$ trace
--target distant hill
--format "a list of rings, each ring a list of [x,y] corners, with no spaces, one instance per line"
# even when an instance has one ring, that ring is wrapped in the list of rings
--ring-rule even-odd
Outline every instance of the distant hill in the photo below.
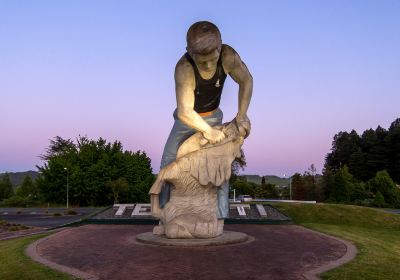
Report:
[[[28,171],[24,172],[8,172],[10,176],[12,184],[14,188],[22,183],[22,182],[25,177],[26,176],[30,176],[34,181],[38,176],[38,172],[34,171]],[[283,178],[273,175],[265,175],[266,182],[269,183],[279,186],[288,186],[289,184],[289,179],[287,178]],[[249,182],[253,182],[259,184],[261,184],[262,176],[258,175],[241,175],[246,177]],[[5,173],[0,173],[0,179],[4,174]],[[156,177],[159,174],[155,174]]]
[[[27,176],[31,177],[32,180],[35,180],[38,176],[39,173],[35,171],[26,171],[24,172],[6,172],[9,174],[10,178],[12,184],[14,189],[18,186],[21,185],[26,175]],[[5,173],[0,173],[0,179],[2,178]]]
[[[265,176],[266,183],[275,184],[273,185],[282,186],[288,186],[289,184],[289,178],[283,178],[273,175],[265,175],[264,178]],[[258,175],[242,175],[246,177],[249,182],[258,183],[256,184],[261,184],[262,176]]]

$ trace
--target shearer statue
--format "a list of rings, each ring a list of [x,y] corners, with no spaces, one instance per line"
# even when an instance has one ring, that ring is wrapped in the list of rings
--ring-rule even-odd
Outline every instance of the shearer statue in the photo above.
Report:
[[[238,99],[238,112],[235,118],[236,123],[240,131],[247,137],[250,132],[250,122],[247,116],[247,112],[252,95],[253,81],[251,74],[237,52],[230,46],[222,43],[220,31],[213,23],[206,21],[202,21],[192,24],[187,33],[187,51],[178,61],[175,70],[175,82],[177,106],[173,114],[174,118],[174,123],[163,152],[161,163],[161,169],[175,160],[181,144],[196,132],[200,132],[208,143],[215,144],[223,141],[226,136],[224,132],[216,127],[222,124],[223,113],[219,107],[222,91],[228,73],[239,86]],[[227,218],[229,211],[229,182],[225,181],[218,189],[217,196],[218,212],[218,218]],[[171,184],[166,182],[162,185],[159,197],[159,205],[162,210],[170,198]]]

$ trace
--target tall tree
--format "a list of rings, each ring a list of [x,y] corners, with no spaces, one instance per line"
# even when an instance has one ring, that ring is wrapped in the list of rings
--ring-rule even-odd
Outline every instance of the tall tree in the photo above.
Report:
[[[313,163],[311,165],[308,169],[308,171],[304,172],[302,178],[304,185],[306,193],[305,197],[307,201],[308,200],[317,200],[317,187],[316,180],[315,176],[317,171]],[[319,199],[319,193],[318,195],[318,201]]]
[[[305,184],[303,178],[300,173],[295,173],[292,177],[291,185],[292,191],[292,199],[297,200],[306,200],[307,198],[307,192]]]
[[[387,146],[388,146],[387,150],[388,154],[387,159],[388,157],[388,171],[392,179],[400,185],[400,117],[391,123],[386,140]]]
[[[334,139],[332,143],[332,151],[326,157],[326,165],[330,166],[334,173],[340,169],[343,165],[348,165],[351,154],[358,151],[361,146],[361,140],[359,136],[355,130],[353,130],[349,133],[345,132],[340,132],[334,136]]]
[[[23,197],[34,199],[38,199],[39,197],[39,190],[34,182],[31,178],[30,176],[25,176],[25,177],[22,183],[16,190],[16,195]]]
[[[363,154],[366,156],[363,158],[365,167],[364,176],[360,176],[359,180],[360,179],[365,181],[370,179],[374,177],[377,171],[387,169],[387,146],[385,142],[387,135],[387,131],[381,127],[379,125],[375,131],[371,129],[365,131],[362,135],[362,144]],[[357,175],[353,171],[352,174]],[[358,178],[358,176],[355,177]]]
[[[345,164],[343,167],[342,166],[334,176],[334,188],[331,194],[331,198],[332,198],[337,202],[350,202],[351,199],[351,195],[354,189],[354,179],[350,172],[349,172],[348,168]]]
[[[0,182],[0,201],[5,199],[9,198],[14,195],[14,193],[12,185],[9,174],[7,173],[5,173],[2,177],[1,181]]]
[[[334,190],[334,174],[330,166],[326,165],[325,166],[322,173],[321,187],[323,192],[324,199],[327,199],[332,196],[331,195]]]

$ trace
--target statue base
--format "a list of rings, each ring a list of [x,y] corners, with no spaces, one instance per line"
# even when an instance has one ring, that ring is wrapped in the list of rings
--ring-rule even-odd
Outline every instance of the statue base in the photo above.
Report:
[[[250,239],[248,235],[244,233],[228,231],[224,231],[222,235],[212,238],[208,238],[200,239],[202,238],[188,239],[174,239],[168,238],[163,235],[156,235],[151,232],[142,233],[135,236],[135,240],[141,243],[153,245],[164,246],[187,247],[215,246],[229,245],[234,244],[238,244],[246,242]]]

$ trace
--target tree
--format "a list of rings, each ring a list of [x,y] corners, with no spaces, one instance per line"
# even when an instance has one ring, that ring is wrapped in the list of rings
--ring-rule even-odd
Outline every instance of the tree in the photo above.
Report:
[[[354,179],[352,175],[349,171],[347,166],[345,164],[344,166],[340,168],[338,172],[334,175],[334,188],[331,194],[331,198],[337,202],[350,202],[351,196],[352,191],[353,193],[354,185]]]
[[[14,193],[12,185],[9,174],[7,173],[5,173],[2,177],[1,181],[0,182],[0,201],[5,199],[9,198],[14,195]]]
[[[330,198],[332,193],[334,189],[334,174],[330,166],[325,165],[325,167],[323,170],[322,175],[321,186],[323,195],[325,199]]]
[[[359,148],[359,149],[350,155],[349,160],[348,166],[349,168],[349,172],[354,175],[354,177],[360,180],[366,180],[370,178],[370,175],[368,170],[367,161],[367,157],[368,155]]]
[[[317,171],[314,165],[312,163],[306,172],[305,171],[302,177],[304,185],[305,191],[305,199],[308,200],[316,200],[320,201],[321,194],[321,190],[318,187],[316,181],[316,175]]]
[[[231,187],[238,178],[240,169],[241,170],[245,170],[244,169],[246,166],[246,160],[245,155],[243,149],[241,149],[241,156],[235,159],[232,163],[231,172],[231,176],[229,182],[229,183]]]
[[[300,173],[295,173],[292,177],[291,185],[293,193],[293,199],[296,200],[306,200],[307,194],[307,192],[303,178]]]
[[[392,179],[400,185],[400,117],[391,123],[386,140],[387,148],[388,167],[387,169]]]
[[[16,195],[19,195],[17,196],[25,198],[38,199],[39,197],[39,190],[34,182],[31,178],[30,176],[25,176],[25,177],[21,185],[16,190]]]
[[[119,202],[119,194],[122,192],[126,192],[129,186],[128,183],[125,178],[119,178],[116,180],[107,182],[106,185],[112,189],[114,204]]]
[[[373,203],[374,206],[380,207],[384,207],[385,203],[385,201],[384,196],[380,193],[382,192],[378,191],[375,196]]]
[[[387,169],[387,145],[385,142],[387,135],[387,131],[379,126],[375,130],[371,129],[364,131],[361,138],[362,142],[362,152],[363,156],[361,160],[364,161],[359,163],[361,168],[358,172],[354,172],[350,168],[350,170],[355,177],[361,180],[366,181],[374,177],[377,171]]]
[[[69,197],[71,204],[84,206],[89,205],[103,206],[111,204],[115,198],[112,189],[107,184],[111,181],[116,181],[120,178],[124,178],[128,184],[127,190],[118,194],[118,200],[122,202],[145,202],[149,201],[149,197],[148,192],[154,180],[150,159],[145,152],[140,151],[134,152],[128,151],[124,151],[121,143],[117,141],[110,143],[100,137],[98,140],[91,140],[84,136],[79,136],[75,143],[69,140],[65,140],[60,137],[56,137],[55,140],[51,141],[50,146],[47,150],[47,154],[43,157],[46,161],[43,166],[37,166],[40,173],[37,183],[46,201],[60,203],[66,203],[67,170],[69,179]]]
[[[242,195],[249,195],[253,196],[255,195],[255,191],[258,186],[257,184],[252,182],[248,182],[245,176],[238,176],[231,186],[232,189],[235,189],[235,192],[237,196]]]
[[[275,185],[274,184],[266,183],[265,177],[263,176],[261,181],[261,185],[257,185],[254,189],[254,197],[259,198],[278,198],[278,190],[277,190]]]
[[[325,157],[326,165],[330,167],[335,174],[342,166],[349,164],[350,157],[353,153],[358,151],[361,146],[361,140],[359,136],[355,130],[353,130],[349,133],[345,132],[340,132],[334,136],[334,139],[332,143],[332,151]]]
[[[373,179],[369,180],[368,183],[369,189],[373,192],[377,194],[378,192],[381,193],[384,198],[385,202],[391,205],[393,205],[397,203],[396,185],[391,178],[389,174],[386,170],[382,170],[384,171],[378,171]]]

